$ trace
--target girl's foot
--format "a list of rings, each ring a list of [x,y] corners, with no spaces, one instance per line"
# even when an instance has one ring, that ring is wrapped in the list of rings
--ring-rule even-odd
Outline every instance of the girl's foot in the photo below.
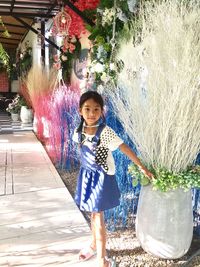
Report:
[[[79,260],[83,261],[87,261],[88,260],[94,256],[96,255],[96,250],[95,250],[90,246],[88,247],[86,247],[82,249],[81,250],[79,253]]]

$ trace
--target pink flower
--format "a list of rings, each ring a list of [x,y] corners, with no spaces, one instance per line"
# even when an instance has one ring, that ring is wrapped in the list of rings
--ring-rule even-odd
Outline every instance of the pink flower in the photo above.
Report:
[[[76,46],[74,44],[70,43],[69,48],[69,50],[71,53],[75,50]]]
[[[63,53],[64,52],[67,52],[69,47],[68,47],[64,45],[62,48]]]
[[[54,63],[53,66],[56,70],[59,70],[61,67],[61,63],[59,61],[58,63]]]
[[[59,56],[57,54],[53,56],[55,61],[58,62],[59,60]]]

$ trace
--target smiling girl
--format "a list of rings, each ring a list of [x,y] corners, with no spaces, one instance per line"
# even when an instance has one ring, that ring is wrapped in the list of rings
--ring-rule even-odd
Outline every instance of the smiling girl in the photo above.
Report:
[[[115,177],[115,163],[111,152],[118,148],[126,155],[137,165],[138,165],[147,177],[151,178],[152,174],[148,170],[140,161],[133,151],[121,140],[111,128],[106,125],[103,113],[104,102],[100,94],[94,91],[88,91],[80,96],[79,111],[81,118],[81,122],[74,134],[73,139],[76,142],[80,144],[80,170],[77,185],[75,200],[81,211],[87,211],[91,212],[91,218],[92,240],[90,246],[81,250],[79,254],[79,260],[87,260],[97,253],[98,267],[113,267],[117,265],[114,260],[106,258],[106,232],[103,214],[104,211],[118,206],[120,202],[120,192]]]

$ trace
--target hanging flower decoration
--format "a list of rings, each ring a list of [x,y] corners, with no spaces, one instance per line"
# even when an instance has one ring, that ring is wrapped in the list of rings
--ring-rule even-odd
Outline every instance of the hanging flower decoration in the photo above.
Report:
[[[64,40],[64,41],[62,49],[66,54],[66,52],[73,53],[76,48],[76,44],[77,40],[75,36],[70,36],[72,37],[67,36]]]
[[[70,83],[70,79],[72,68],[72,63],[75,56],[77,56],[81,49],[81,44],[79,40],[79,39],[74,36],[70,37],[71,36],[66,36],[63,41],[62,49],[63,53],[57,54],[54,57],[54,63],[53,67],[58,70],[61,69],[62,69],[62,76],[65,82],[69,84]]]
[[[78,38],[80,38],[82,33],[83,35],[85,32],[85,28],[84,23],[81,17],[74,12],[74,11],[67,7],[65,7],[65,11],[66,9],[67,11],[70,15],[72,19],[71,26],[70,24],[69,31],[69,35],[72,36],[74,35],[75,36]]]
[[[70,25],[72,20],[70,15],[63,9],[53,18],[53,24],[52,33],[53,35],[62,36],[66,36],[69,34],[68,30],[69,32]]]
[[[70,79],[73,61],[73,59],[77,56],[81,49],[81,45],[79,40],[82,34],[86,33],[85,23],[82,18],[66,5],[62,10],[62,11],[57,14],[53,21],[53,26],[51,31],[54,36],[59,36],[63,37],[61,49],[62,49],[62,53],[54,56],[54,63],[53,65],[57,70],[62,69],[62,77],[66,83],[70,83]],[[74,6],[78,8],[79,10],[83,12],[86,10],[91,10],[96,9],[97,5],[99,4],[100,0],[91,0],[87,1],[83,0],[79,0],[74,3],[72,2]]]
[[[52,34],[54,35],[63,36],[69,35],[70,36],[75,36],[80,39],[81,34],[85,32],[85,23],[81,17],[69,7],[67,5],[54,17],[53,22]],[[100,0],[88,0],[90,1],[82,0],[78,0],[74,4],[72,0],[73,5],[81,11],[89,10],[93,10],[96,9],[99,4]]]

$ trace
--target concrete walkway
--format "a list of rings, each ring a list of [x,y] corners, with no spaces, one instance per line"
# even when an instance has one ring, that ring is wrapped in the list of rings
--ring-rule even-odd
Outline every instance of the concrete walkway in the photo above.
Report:
[[[10,266],[17,267],[65,266],[78,267],[96,267],[96,258],[86,262],[79,262],[77,255],[80,249],[90,242],[90,230],[84,218],[78,209],[56,170],[49,158],[40,142],[38,141],[33,132],[29,131],[4,135],[0,135],[0,267],[6,267]]]

